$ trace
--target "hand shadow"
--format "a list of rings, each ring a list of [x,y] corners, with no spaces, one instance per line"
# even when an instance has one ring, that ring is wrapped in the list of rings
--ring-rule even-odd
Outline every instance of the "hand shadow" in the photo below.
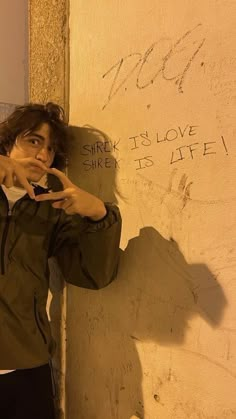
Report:
[[[175,240],[166,240],[152,227],[145,227],[140,230],[140,235],[129,240],[128,245],[121,253],[119,272],[116,280],[106,288],[98,291],[91,291],[68,286],[67,336],[66,400],[70,419],[78,418],[83,419],[128,419],[132,417],[145,418],[142,390],[142,370],[136,345],[150,341],[163,346],[184,345],[190,321],[195,316],[201,316],[213,327],[219,327],[227,301],[220,285],[205,265],[199,264],[188,265]],[[101,140],[101,132],[94,129],[73,127],[75,138],[79,138],[79,144],[73,148],[74,158],[69,167],[69,176],[72,181],[87,190],[98,195],[105,200],[114,201],[115,183],[115,163],[109,168],[90,168],[86,174],[81,154],[84,144],[89,145]],[[97,154],[88,158],[96,160]]]

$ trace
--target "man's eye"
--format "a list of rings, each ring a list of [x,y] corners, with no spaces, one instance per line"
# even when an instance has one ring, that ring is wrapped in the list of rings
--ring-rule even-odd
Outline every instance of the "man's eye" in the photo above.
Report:
[[[39,145],[39,143],[40,143],[38,139],[31,138],[33,139],[29,139],[29,142],[34,145]]]

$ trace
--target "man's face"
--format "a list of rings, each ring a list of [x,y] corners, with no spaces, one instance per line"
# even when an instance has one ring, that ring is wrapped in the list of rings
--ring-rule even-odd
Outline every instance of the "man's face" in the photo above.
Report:
[[[19,159],[30,157],[32,157],[44,163],[48,167],[50,167],[53,161],[55,156],[55,151],[51,148],[50,132],[50,128],[47,123],[43,123],[40,127],[31,133],[26,135],[19,135],[16,139],[15,143],[12,149],[8,154],[10,158]],[[41,169],[32,165],[32,169],[29,170],[30,175],[29,180],[34,182],[38,182],[42,177],[46,173]]]

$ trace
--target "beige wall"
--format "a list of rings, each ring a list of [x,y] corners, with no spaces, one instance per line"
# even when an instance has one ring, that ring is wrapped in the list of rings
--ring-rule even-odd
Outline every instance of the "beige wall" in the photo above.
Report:
[[[232,419],[236,417],[235,394],[236,390],[235,267],[236,256],[235,227],[235,165],[236,31],[235,27],[236,7],[235,1],[192,0],[175,2],[168,0],[89,2],[70,0],[70,123],[76,126],[90,124],[111,138],[113,151],[112,157],[108,149],[92,154],[89,146],[97,141],[107,140],[101,133],[87,129],[74,131],[77,136],[81,135],[81,145],[77,144],[70,168],[70,176],[81,185],[109,199],[114,198],[115,178],[120,194],[118,198],[123,218],[122,252],[120,270],[117,280],[107,288],[97,292],[82,290],[70,286],[68,290],[67,335],[67,418],[72,419],[127,419],[134,417],[149,419],[198,419]]]
[[[14,109],[14,104],[23,104],[28,99],[28,15],[27,0],[13,0],[10,2],[6,0],[1,0],[0,11],[0,121],[5,119]]]
[[[28,29],[27,25],[28,17],[28,9],[26,0],[1,0],[0,11],[0,93],[0,102],[8,104],[20,104],[26,102],[28,95],[28,85],[27,81],[28,77]]]

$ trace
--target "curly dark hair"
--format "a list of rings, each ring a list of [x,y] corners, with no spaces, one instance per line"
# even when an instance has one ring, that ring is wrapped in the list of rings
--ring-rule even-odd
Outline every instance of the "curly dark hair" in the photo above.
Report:
[[[0,154],[5,155],[10,152],[15,142],[18,135],[25,135],[29,134],[40,127],[43,123],[47,123],[50,128],[50,135],[53,147],[56,151],[52,166],[62,171],[66,167],[68,155],[69,142],[68,125],[65,119],[65,114],[63,108],[60,106],[51,102],[49,102],[44,105],[40,104],[29,103],[22,106],[17,106],[11,115],[2,122],[0,124]]]

